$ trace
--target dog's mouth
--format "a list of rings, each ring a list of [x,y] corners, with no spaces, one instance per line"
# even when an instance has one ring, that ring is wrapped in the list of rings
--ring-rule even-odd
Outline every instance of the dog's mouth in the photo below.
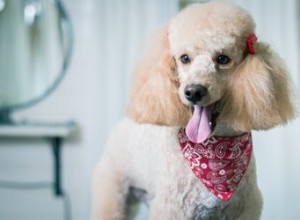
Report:
[[[216,103],[206,106],[194,105],[192,109],[193,110],[193,114],[191,118],[186,127],[186,133],[189,140],[195,143],[201,143],[211,136],[212,133],[216,125],[216,120],[219,114],[219,113],[216,109]]]

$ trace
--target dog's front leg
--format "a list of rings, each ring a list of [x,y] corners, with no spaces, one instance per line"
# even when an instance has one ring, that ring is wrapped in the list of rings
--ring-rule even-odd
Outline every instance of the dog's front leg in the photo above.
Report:
[[[124,180],[124,175],[114,169],[114,167],[105,165],[104,163],[100,163],[96,168],[93,175],[92,186],[92,201],[91,220],[119,220],[124,219],[125,201],[128,187]]]

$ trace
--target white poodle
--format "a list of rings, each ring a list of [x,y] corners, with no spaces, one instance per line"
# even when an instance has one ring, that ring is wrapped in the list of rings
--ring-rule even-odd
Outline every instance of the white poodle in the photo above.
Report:
[[[259,220],[262,206],[262,200],[256,179],[255,159],[252,153],[252,145],[251,130],[266,130],[280,124],[284,124],[294,116],[294,110],[291,101],[287,72],[279,56],[271,50],[267,44],[258,42],[255,33],[255,25],[250,15],[244,10],[232,4],[219,1],[208,3],[191,5],[178,14],[167,26],[163,27],[150,43],[136,68],[128,114],[111,133],[106,150],[94,172],[92,198],[92,220],[124,219],[130,215],[137,201],[145,201],[149,207],[149,219],[156,220],[216,219],[243,220]]]

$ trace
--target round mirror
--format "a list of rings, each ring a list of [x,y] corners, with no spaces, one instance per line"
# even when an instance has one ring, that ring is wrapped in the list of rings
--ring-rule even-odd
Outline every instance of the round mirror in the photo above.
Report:
[[[60,0],[0,0],[0,114],[1,112],[0,121],[9,120],[7,114],[12,110],[29,106],[41,100],[54,90],[64,75],[69,62],[72,48],[72,32],[70,20]]]

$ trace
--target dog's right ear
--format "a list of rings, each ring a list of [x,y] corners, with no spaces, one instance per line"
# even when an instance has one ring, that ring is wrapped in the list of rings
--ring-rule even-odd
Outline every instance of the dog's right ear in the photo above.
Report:
[[[178,88],[179,84],[177,78],[176,65],[174,60],[170,53],[168,37],[168,27],[164,26],[148,43],[144,53],[139,61],[135,71],[128,111],[128,115],[135,121],[139,123],[146,123],[162,125],[185,125],[190,117],[190,112],[188,108],[181,103],[178,93]]]

